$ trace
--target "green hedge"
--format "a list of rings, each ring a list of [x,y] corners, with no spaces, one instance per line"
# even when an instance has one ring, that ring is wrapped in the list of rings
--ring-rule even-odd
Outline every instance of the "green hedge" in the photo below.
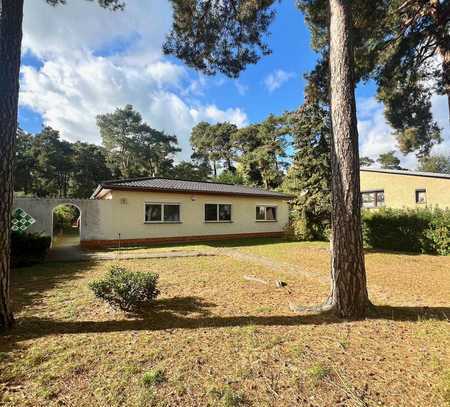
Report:
[[[11,263],[14,268],[27,266],[41,262],[44,260],[51,243],[51,237],[34,233],[12,232],[11,235]]]
[[[450,210],[431,209],[393,209],[385,208],[377,210],[364,210],[362,214],[364,243],[367,247],[388,250],[446,255],[450,254]]]

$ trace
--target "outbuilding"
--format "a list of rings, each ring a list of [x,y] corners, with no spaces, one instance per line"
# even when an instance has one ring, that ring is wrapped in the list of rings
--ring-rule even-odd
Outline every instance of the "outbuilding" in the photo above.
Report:
[[[212,182],[206,182],[159,178],[142,178],[102,182],[92,195],[91,199],[111,201],[109,226],[104,227],[104,239],[82,241],[82,246],[105,246],[115,244],[138,244],[242,238],[246,237],[281,236],[288,221],[289,214],[288,203],[292,196],[284,193],[246,186]]]

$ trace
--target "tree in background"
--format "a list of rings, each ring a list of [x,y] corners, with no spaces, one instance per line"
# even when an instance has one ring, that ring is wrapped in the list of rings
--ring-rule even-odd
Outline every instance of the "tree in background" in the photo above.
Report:
[[[325,239],[330,226],[331,208],[331,172],[330,153],[331,131],[330,113],[316,101],[310,99],[296,112],[290,114],[291,133],[295,150],[292,164],[283,183],[283,190],[295,195],[292,207],[293,218],[292,222],[293,232],[298,239],[305,240],[321,240]]]
[[[377,157],[377,162],[380,166],[380,167],[384,169],[388,169],[401,170],[402,168],[400,165],[400,161],[395,155],[395,151],[391,151],[384,153],[380,154],[378,158]]]
[[[70,183],[69,196],[80,198],[89,198],[96,187],[101,181],[111,179],[112,175],[111,172],[106,163],[107,152],[103,147],[92,144],[77,142],[72,145],[73,155],[72,160],[74,164]]]
[[[232,171],[226,170],[221,172],[218,176],[213,178],[213,181],[221,183],[234,184],[246,185],[247,184],[246,180],[240,171],[230,172]]]
[[[190,180],[195,181],[207,181],[209,177],[210,171],[208,164],[202,163],[204,164],[197,165],[191,162],[182,161],[169,170],[167,176],[171,178],[178,179]]]
[[[419,160],[419,164],[418,169],[420,171],[437,173],[450,174],[450,156],[440,155],[433,155],[428,157],[424,157]]]
[[[235,154],[233,150],[232,139],[233,134],[237,131],[237,126],[228,122],[219,123],[212,125],[206,122],[199,122],[192,130],[190,140],[193,151],[192,157],[194,160],[209,161],[212,168],[214,177],[217,177],[218,173],[219,165],[222,165],[224,169],[234,173],[236,170],[233,163],[234,162]]]
[[[321,2],[329,6],[330,14],[325,10],[323,17],[329,24],[329,30],[325,42],[329,44],[331,108],[333,134],[331,159],[332,165],[332,266],[331,272],[332,290],[326,307],[333,309],[339,317],[359,317],[364,316],[369,305],[362,242],[360,208],[358,138],[354,92],[355,84],[355,77],[352,40],[353,34],[352,10],[347,0],[331,0]],[[249,64],[256,63],[261,55],[266,55],[269,51],[264,41],[268,27],[274,16],[273,6],[275,1],[232,0],[223,2],[172,0],[174,15],[173,28],[163,49],[168,53],[176,55],[189,65],[208,74],[212,74],[219,71],[235,78]],[[376,17],[373,13],[371,19]]]
[[[106,164],[106,152],[103,147],[81,142],[71,143],[60,139],[59,132],[49,127],[45,127],[40,133],[34,135],[20,131],[17,135],[15,173],[15,192],[42,197],[65,197],[88,198],[100,181],[111,178],[111,173]]]
[[[74,169],[73,153],[72,144],[66,141],[60,139],[59,132],[47,126],[39,133],[34,136],[31,148],[31,152],[35,162],[35,170],[33,180],[32,192],[38,196],[45,196],[64,197],[68,196],[70,178]]]
[[[286,136],[289,131],[285,117],[277,117],[271,114],[263,122],[240,129],[233,134],[232,143],[237,153],[237,160],[239,163],[240,170],[247,184],[262,186],[267,189],[276,188],[281,185],[285,170],[288,164],[285,160],[287,143]]]
[[[355,0],[350,3],[354,17],[354,23],[352,28],[355,54],[355,81],[374,78],[378,86],[378,99],[384,103],[386,119],[393,128],[402,153],[416,152],[419,157],[429,154],[433,145],[441,141],[440,130],[432,118],[430,97],[433,92],[444,94],[450,97],[450,39],[449,35],[450,1],[422,0],[396,0],[392,1],[378,0]],[[311,27],[313,48],[323,56],[318,63],[317,73],[321,73],[323,80],[329,75],[323,68],[329,55],[327,26],[328,2],[321,0],[299,0],[299,7],[305,12],[307,24]],[[432,63],[437,60],[441,61],[439,67]]]
[[[191,158],[194,162],[208,165],[212,170],[213,176],[217,177],[218,169],[219,152],[214,150],[213,149],[213,139],[210,130],[211,126],[209,123],[202,121],[191,129],[190,143],[193,151]]]
[[[368,167],[372,166],[375,162],[376,161],[370,158],[371,157],[364,156],[362,157],[360,157],[360,167]]]
[[[431,94],[436,92],[447,96],[450,110],[450,2],[433,0],[394,0],[386,3],[387,11],[384,19],[380,24],[385,32],[385,36],[373,45],[377,65],[373,75],[378,85],[378,97],[385,104],[386,118],[395,130],[401,151],[406,153],[418,150],[419,156],[428,155],[433,145],[441,141],[440,130],[433,120],[431,112]]]
[[[32,194],[32,185],[34,170],[35,172],[36,161],[32,154],[33,135],[22,130],[23,129],[18,128],[16,141],[16,145],[14,173],[14,191],[21,191],[26,195]]]
[[[0,330],[10,328],[14,320],[9,304],[10,300],[10,227],[13,197],[14,179],[13,175],[15,154],[15,142],[17,127],[20,63],[22,36],[23,4],[24,0],[1,0],[0,5],[0,131]],[[101,7],[117,10],[123,8],[122,0],[96,0]],[[46,0],[50,5],[64,4],[66,0]]]
[[[178,150],[176,136],[167,135],[163,132],[153,129],[142,120],[142,116],[131,105],[127,105],[123,108],[118,108],[112,113],[97,115],[97,124],[99,128],[103,144],[108,153],[107,160],[114,177],[120,177],[129,178],[139,176],[163,176],[173,164],[173,156]]]

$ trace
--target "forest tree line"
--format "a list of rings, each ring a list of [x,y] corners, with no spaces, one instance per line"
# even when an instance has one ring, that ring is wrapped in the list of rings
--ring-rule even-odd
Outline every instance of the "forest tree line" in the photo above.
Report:
[[[281,116],[269,115],[264,121],[241,128],[228,122],[212,124],[200,122],[192,130],[190,140],[193,152],[190,161],[175,162],[175,156],[180,150],[176,136],[151,128],[130,104],[113,112],[97,116],[97,122],[102,141],[101,145],[79,142],[72,143],[62,139],[60,132],[46,125],[38,134],[31,134],[19,129],[17,135],[15,171],[15,193],[43,197],[73,197],[88,198],[100,181],[109,179],[143,177],[163,177],[204,181],[211,180],[255,186],[271,189],[281,189],[293,192],[312,188],[317,190],[318,196],[311,204],[319,208],[324,201],[321,196],[329,190],[329,153],[330,127],[328,110],[318,104],[305,103],[297,112],[287,113]],[[450,173],[450,157],[439,155],[427,155],[420,158],[418,169],[424,171]],[[360,157],[361,166],[374,166],[391,169],[403,169],[395,151],[387,151],[374,160],[368,157]]]

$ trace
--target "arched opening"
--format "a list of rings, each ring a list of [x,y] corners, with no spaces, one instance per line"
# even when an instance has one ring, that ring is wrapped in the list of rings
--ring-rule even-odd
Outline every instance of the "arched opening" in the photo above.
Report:
[[[53,208],[52,215],[52,248],[57,248],[79,246],[80,244],[81,212],[80,208],[74,204],[64,203]]]

